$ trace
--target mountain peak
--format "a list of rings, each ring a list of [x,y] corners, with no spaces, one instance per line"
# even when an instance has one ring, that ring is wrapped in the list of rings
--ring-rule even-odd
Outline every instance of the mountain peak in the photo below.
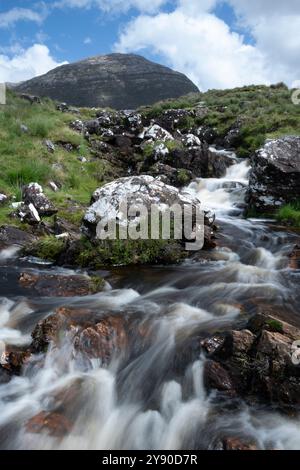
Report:
[[[175,98],[193,92],[199,92],[198,88],[183,74],[162,65],[153,62],[139,55],[131,54],[111,53],[113,54],[95,56],[73,63],[64,65],[52,70],[46,74],[18,85],[15,90],[24,93],[31,93],[42,97],[46,96],[59,101],[63,101],[70,105],[92,107],[109,107],[117,109],[133,109],[143,105],[150,105],[158,101],[170,98]]]

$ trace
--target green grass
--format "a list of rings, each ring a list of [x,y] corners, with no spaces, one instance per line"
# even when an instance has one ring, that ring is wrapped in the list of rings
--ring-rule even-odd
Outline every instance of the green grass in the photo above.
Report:
[[[300,227],[300,202],[292,204],[288,204],[279,209],[278,213],[277,214],[277,219],[282,222],[287,223],[296,227]]]
[[[69,124],[76,119],[90,119],[93,115],[93,111],[88,109],[81,109],[81,116],[58,112],[55,103],[48,99],[43,99],[41,104],[31,104],[8,91],[7,105],[0,108],[0,191],[17,201],[21,200],[21,187],[34,181],[42,185],[47,195],[54,203],[59,211],[58,215],[79,225],[79,219],[82,215],[84,209],[79,205],[88,205],[92,194],[95,189],[107,181],[113,179],[114,170],[108,162],[99,158],[95,161],[89,161],[92,156],[88,143],[81,134],[70,129]],[[57,144],[55,153],[49,153],[44,144],[45,138],[55,142],[69,142],[77,149],[70,153]],[[0,223],[11,223],[18,224],[18,222],[9,218],[11,211],[10,202],[0,209]],[[48,184],[53,179],[61,188],[57,194],[48,188]],[[78,156],[85,156],[88,161],[83,164],[78,160]],[[28,128],[28,132],[24,133],[21,129],[22,124]]]
[[[52,171],[49,165],[43,162],[39,162],[38,160],[29,160],[26,162],[22,163],[17,167],[11,170],[8,170],[5,176],[5,180],[9,185],[19,187],[28,184],[32,182],[38,182],[42,184],[46,182],[51,176]]]

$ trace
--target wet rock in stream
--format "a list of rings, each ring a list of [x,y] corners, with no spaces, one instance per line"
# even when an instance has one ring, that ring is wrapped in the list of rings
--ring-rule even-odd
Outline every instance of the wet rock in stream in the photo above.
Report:
[[[276,408],[285,409],[299,408],[300,402],[300,366],[294,364],[292,357],[294,350],[294,342],[300,340],[300,329],[275,317],[260,312],[250,319],[246,329],[238,331],[228,331],[207,339],[201,344],[207,352],[209,360],[205,368],[204,382],[208,391],[213,389],[228,394],[244,398],[251,403],[266,403]]]
[[[103,290],[104,286],[104,281],[100,278],[91,278],[87,276],[79,275],[69,275],[49,274],[25,272],[20,275],[19,282],[21,287],[25,289],[30,289],[34,295],[52,297],[64,297],[85,296],[94,294]]]
[[[145,322],[138,324],[136,319],[123,315],[116,315],[112,314],[98,317],[95,311],[87,309],[77,309],[69,307],[60,307],[51,315],[37,324],[32,334],[31,350],[36,353],[45,352],[51,343],[58,347],[62,345],[67,337],[72,344],[73,352],[75,356],[79,355],[87,359],[99,359],[103,365],[108,365],[111,361],[113,357],[122,355],[124,358],[130,352],[134,354],[143,349],[146,345],[152,333],[151,327]]]
[[[26,428],[27,432],[36,434],[45,433],[49,435],[54,437],[61,438],[70,433],[72,429],[72,425],[70,421],[64,416],[62,414],[51,412],[42,411],[38,414],[29,420],[26,424]]]
[[[290,253],[289,258],[289,267],[296,270],[300,269],[300,245],[295,245],[295,246],[292,252]]]

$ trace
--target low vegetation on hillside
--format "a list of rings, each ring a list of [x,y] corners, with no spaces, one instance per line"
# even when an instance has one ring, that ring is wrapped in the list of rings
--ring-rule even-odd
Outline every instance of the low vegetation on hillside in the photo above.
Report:
[[[291,91],[283,83],[269,87],[265,86],[250,86],[228,90],[211,90],[205,93],[193,94],[174,100],[169,100],[144,109],[143,112],[150,117],[156,117],[166,110],[171,109],[185,109],[194,108],[197,104],[207,108],[207,113],[202,117],[187,117],[186,126],[191,127],[205,125],[215,129],[220,138],[224,138],[232,128],[240,127],[240,131],[235,143],[236,150],[240,157],[248,157],[258,148],[262,145],[267,138],[275,138],[287,135],[300,135],[300,107],[293,104],[291,98]]]

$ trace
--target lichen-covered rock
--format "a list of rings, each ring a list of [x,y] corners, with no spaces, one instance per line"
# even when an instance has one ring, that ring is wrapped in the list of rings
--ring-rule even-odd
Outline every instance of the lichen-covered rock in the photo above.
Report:
[[[35,104],[41,104],[41,99],[37,96],[31,95],[24,93],[23,93],[19,95],[21,99],[23,99],[27,101],[31,104],[37,103]]]
[[[164,159],[164,163],[172,166],[178,169],[184,169],[190,171],[194,177],[212,178],[216,178],[224,176],[228,168],[233,165],[236,161],[231,153],[224,151],[218,151],[212,147],[209,147],[207,143],[203,142],[198,146],[193,146],[189,148],[176,148],[168,155]]]
[[[170,154],[169,150],[164,143],[160,143],[154,147],[154,160],[157,161],[163,160],[166,156]]]
[[[27,205],[23,203],[19,208],[17,211],[16,215],[20,218],[21,221],[29,224],[30,225],[38,225],[41,221],[41,219],[37,210],[34,205],[34,204],[30,203]]]
[[[83,220],[84,230],[88,237],[94,240],[97,232],[97,226],[100,221],[106,221],[107,224],[111,221],[117,221],[119,226],[127,227],[129,219],[126,210],[128,208],[142,205],[147,211],[147,215],[151,216],[151,206],[154,205],[162,211],[168,209],[175,204],[181,207],[186,206],[191,213],[196,206],[201,209],[199,200],[192,197],[192,196],[162,182],[160,177],[155,178],[147,175],[142,175],[125,178],[121,178],[106,185],[96,190],[92,197],[92,204],[86,212]],[[210,247],[215,246],[212,242],[214,234],[214,228],[207,217],[205,217],[204,236],[204,243],[206,247]],[[140,221],[140,216],[130,216],[130,222]]]
[[[183,144],[187,147],[190,148],[197,147],[201,146],[201,142],[199,138],[196,135],[192,134],[186,134],[182,139]]]
[[[152,203],[158,205],[163,209],[174,204],[187,205],[199,204],[199,201],[193,199],[188,195],[182,193],[176,188],[165,184],[160,179],[145,175],[125,178],[121,178],[98,189],[94,193],[92,199],[92,204],[85,214],[84,219],[84,223],[87,227],[96,226],[98,222],[103,219],[110,220],[118,219],[120,225],[127,222],[127,214],[120,213],[120,203],[127,201],[127,206],[141,204],[150,211]]]
[[[286,203],[295,202],[299,200],[300,196],[300,136],[288,136],[283,138],[269,141],[260,149],[255,154],[252,158],[252,170],[250,174],[248,201],[250,208],[262,213],[273,212]]]
[[[123,111],[124,120],[124,124],[130,131],[135,133],[137,132],[141,132],[143,129],[143,122],[141,114],[137,113],[133,111]]]
[[[164,142],[169,141],[173,141],[174,139],[171,133],[156,124],[152,124],[147,128],[140,134],[140,138],[143,139],[153,141],[160,141]]]
[[[50,153],[54,153],[55,149],[55,147],[54,143],[50,140],[45,140],[44,143],[45,146]]]
[[[53,204],[44,193],[42,188],[39,184],[35,183],[30,183],[22,188],[23,200],[24,204],[28,206],[31,204],[34,206],[40,216],[50,216],[56,214],[57,210]]]

